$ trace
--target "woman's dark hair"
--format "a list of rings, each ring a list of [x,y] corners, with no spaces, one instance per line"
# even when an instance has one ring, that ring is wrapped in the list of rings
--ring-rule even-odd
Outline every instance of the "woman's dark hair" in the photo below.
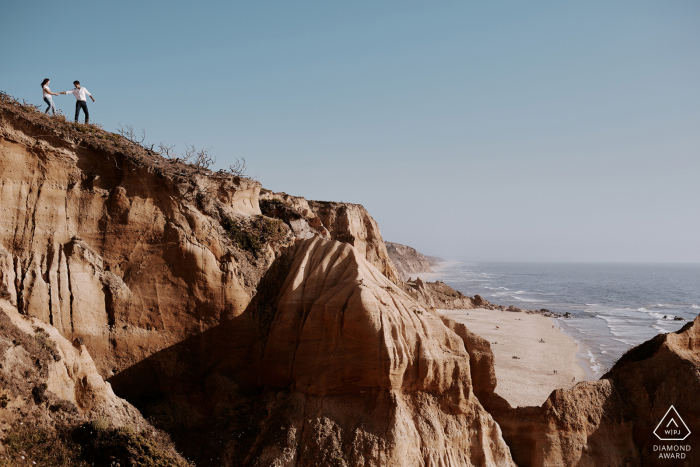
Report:
[[[49,82],[49,78],[46,78],[42,81],[41,86],[43,89],[43,86],[47,84]]]

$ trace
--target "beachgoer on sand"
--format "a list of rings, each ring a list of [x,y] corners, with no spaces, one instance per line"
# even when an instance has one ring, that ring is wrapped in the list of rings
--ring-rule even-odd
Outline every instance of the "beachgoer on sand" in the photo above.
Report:
[[[53,113],[54,116],[56,113],[54,104],[51,96],[55,95],[59,95],[59,93],[53,93],[49,88],[50,79],[47,78],[42,81],[41,85],[43,92],[43,99],[47,104],[48,106],[45,112],[46,115],[50,109]]]
[[[72,83],[75,85],[75,88],[69,91],[66,91],[60,94],[73,94],[76,98],[75,122],[77,123],[78,121],[80,109],[83,109],[85,116],[85,124],[89,124],[89,114],[86,99],[87,95],[95,102],[94,98],[85,87],[81,87],[80,82],[77,80]]]

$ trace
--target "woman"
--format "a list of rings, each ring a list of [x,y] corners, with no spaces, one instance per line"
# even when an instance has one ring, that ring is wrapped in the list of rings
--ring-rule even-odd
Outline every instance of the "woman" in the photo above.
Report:
[[[51,110],[55,116],[55,108],[51,95],[59,95],[58,93],[54,93],[50,91],[49,86],[50,80],[46,77],[41,84],[43,92],[43,98],[45,102],[46,102],[48,106],[45,112],[46,115],[50,109]]]

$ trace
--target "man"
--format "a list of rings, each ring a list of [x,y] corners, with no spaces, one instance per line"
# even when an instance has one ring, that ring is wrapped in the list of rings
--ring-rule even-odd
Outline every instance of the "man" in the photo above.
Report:
[[[62,92],[61,94],[73,94],[76,98],[75,123],[78,123],[79,114],[81,107],[85,115],[85,124],[89,124],[89,114],[86,99],[88,95],[94,103],[95,100],[86,88],[80,86],[80,82],[76,80],[73,83],[75,88],[69,91]]]

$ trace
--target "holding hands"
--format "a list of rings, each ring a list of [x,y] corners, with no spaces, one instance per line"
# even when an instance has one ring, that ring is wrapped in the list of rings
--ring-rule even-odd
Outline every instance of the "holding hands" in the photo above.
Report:
[[[75,121],[77,124],[80,110],[82,109],[85,115],[85,123],[89,124],[89,115],[86,100],[88,96],[95,103],[95,99],[87,89],[81,86],[79,81],[77,80],[72,83],[76,87],[71,90],[58,93],[51,92],[48,85],[51,81],[47,78],[42,81],[41,85],[42,87],[44,100],[49,107],[47,109],[45,113],[52,109],[53,109],[55,116],[55,109],[51,96],[54,96],[66,94],[73,94],[76,99]]]

